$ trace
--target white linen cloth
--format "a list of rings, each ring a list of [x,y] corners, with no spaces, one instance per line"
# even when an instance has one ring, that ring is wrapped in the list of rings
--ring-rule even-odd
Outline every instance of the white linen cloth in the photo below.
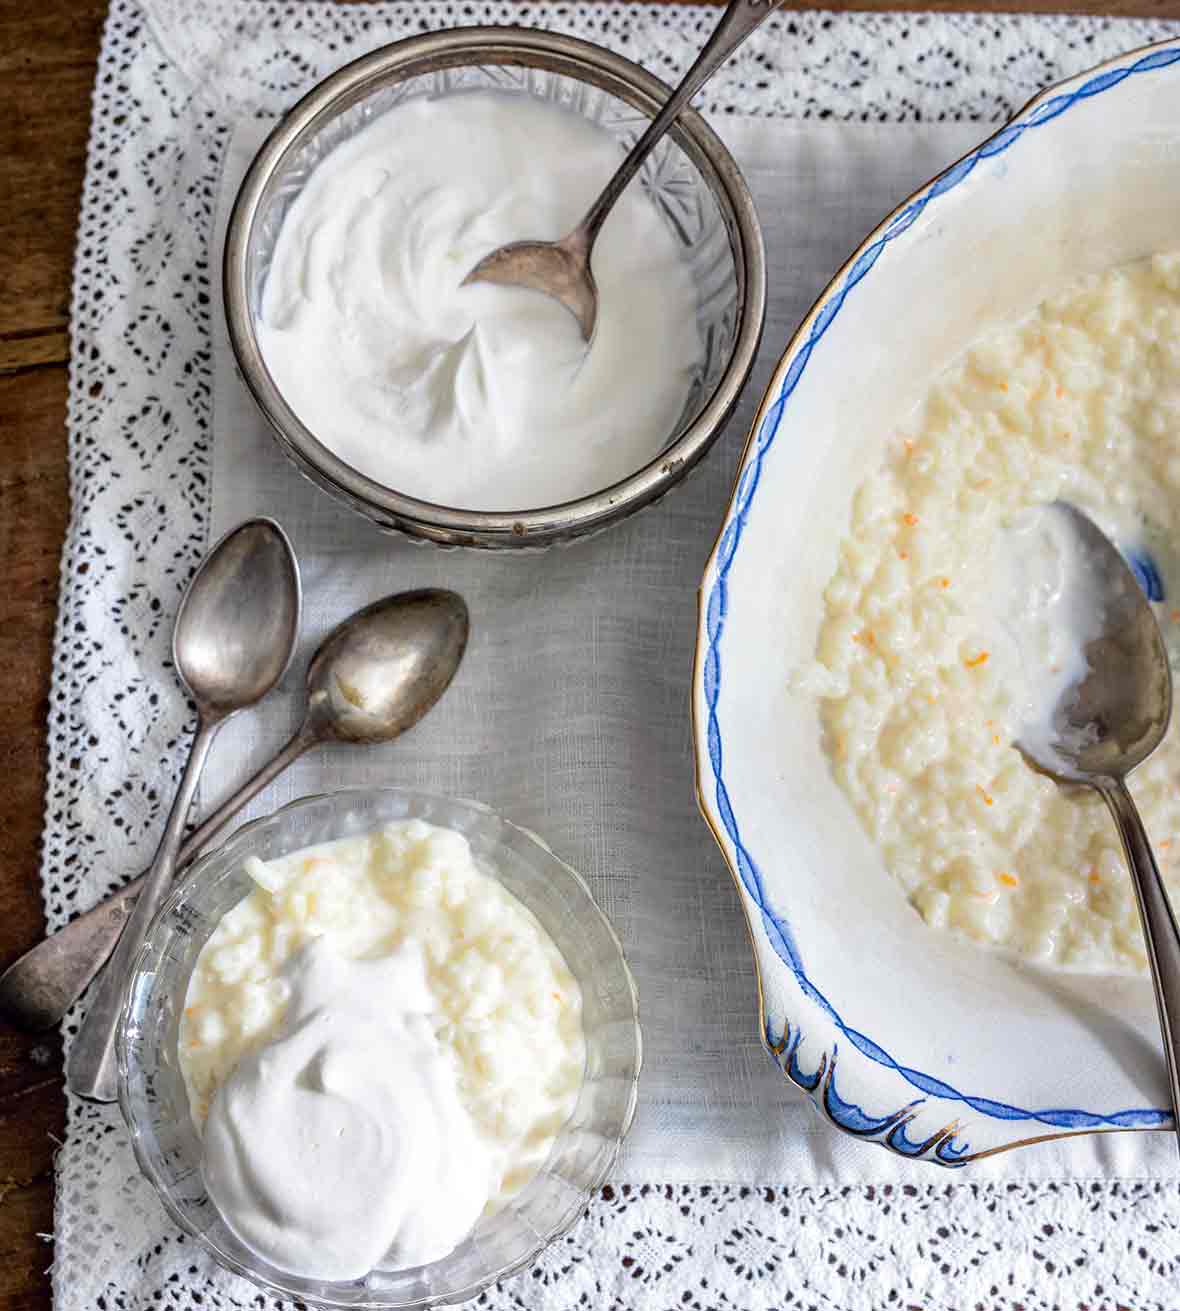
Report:
[[[473,639],[459,677],[437,709],[400,743],[369,753],[326,749],[299,762],[249,813],[335,786],[387,782],[480,798],[539,833],[584,874],[620,931],[639,980],[647,1056],[638,1118],[608,1197],[536,1269],[485,1295],[486,1306],[781,1306],[790,1288],[808,1305],[882,1307],[890,1294],[929,1306],[1174,1305],[1179,1205],[1174,1143],[1165,1135],[1105,1135],[1008,1154],[954,1175],[914,1167],[834,1132],[783,1082],[758,1044],[752,961],[734,887],[694,806],[688,706],[697,582],[725,504],[748,421],[788,333],[849,250],[886,210],[989,130],[981,121],[915,123],[916,118],[1001,116],[1043,81],[1170,30],[1161,24],[803,15],[773,20],[704,96],[755,192],[767,240],[771,297],[763,351],[739,413],[703,468],[665,501],[590,543],[518,558],[432,550],[381,534],[300,478],[276,448],[234,372],[216,293],[221,234],[234,189],[273,112],[337,63],[416,27],[518,17],[505,6],[390,5],[356,9],[216,3],[201,11],[116,0],[104,45],[75,293],[71,430],[76,512],[66,550],[57,662],[45,881],[52,922],[148,860],[186,741],[187,710],[162,659],[177,594],[209,540],[249,515],[271,513],[292,533],[307,589],[303,653],[354,607],[394,590],[428,584],[456,587],[472,607]],[[170,1305],[246,1306],[255,1296],[178,1236],[136,1171],[116,1112],[73,1103],[60,1165],[54,1294],[59,1307]],[[713,16],[689,9],[535,8],[528,19],[600,38],[672,77]],[[220,797],[289,732],[299,712],[300,661],[278,694],[222,731],[204,794]],[[103,167],[115,169],[130,222],[122,226],[104,214]],[[839,115],[851,106],[853,122],[786,121],[792,111]],[[722,111],[770,110],[760,122]]]

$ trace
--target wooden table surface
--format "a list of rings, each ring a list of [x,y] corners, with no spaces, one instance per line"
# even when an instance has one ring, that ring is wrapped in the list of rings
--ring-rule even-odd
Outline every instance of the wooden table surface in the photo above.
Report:
[[[0,967],[34,943],[43,931],[38,869],[46,759],[45,735],[59,556],[69,511],[65,430],[70,279],[88,126],[89,102],[106,0],[0,0],[0,363],[0,576],[6,580],[0,594],[0,779]],[[0,1307],[13,1311],[49,1307],[53,1186],[51,1157],[65,1125],[58,1037],[29,1037],[0,1025]],[[1180,0],[1043,0],[1027,9],[1180,18]],[[977,0],[973,3],[834,3],[827,8],[1014,10],[1023,6],[1010,0]]]

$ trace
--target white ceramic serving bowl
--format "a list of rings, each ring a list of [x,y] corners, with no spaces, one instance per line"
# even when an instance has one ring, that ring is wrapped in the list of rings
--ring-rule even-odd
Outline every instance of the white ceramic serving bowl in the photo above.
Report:
[[[1169,1096],[1152,992],[1147,980],[1047,975],[932,930],[912,911],[828,770],[813,701],[788,689],[787,675],[813,657],[825,587],[849,523],[852,491],[882,458],[885,439],[937,375],[981,333],[1029,313],[1050,292],[1089,272],[1180,245],[1180,41],[1125,55],[1042,93],[998,133],[913,196],[868,237],[824,292],[787,348],[756,416],[731,504],[702,582],[693,702],[700,804],[737,881],[749,921],[760,977],[764,1039],[783,1070],[841,1128],[910,1156],[956,1166],[993,1151],[1064,1133],[1170,1126]]]

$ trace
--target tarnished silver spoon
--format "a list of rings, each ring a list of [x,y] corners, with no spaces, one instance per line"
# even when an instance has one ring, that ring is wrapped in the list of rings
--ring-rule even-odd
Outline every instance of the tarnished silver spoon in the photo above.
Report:
[[[1084,513],[1065,502],[1056,502],[1047,509],[1067,517],[1085,558],[1089,593],[1101,629],[1083,650],[1089,668],[1082,680],[1063,691],[1049,718],[1050,733],[1035,742],[1017,741],[1016,745],[1035,768],[1062,783],[1088,785],[1100,794],[1110,810],[1119,833],[1139,907],[1161,1025],[1176,1127],[1180,1135],[1180,1089],[1177,1060],[1180,1049],[1180,930],[1141,819],[1126,785],[1126,777],[1154,751],[1166,733],[1172,710],[1172,683],[1168,657],[1155,616],[1135,577],[1118,549]]]
[[[306,676],[307,706],[301,727],[275,755],[211,814],[180,847],[178,868],[193,859],[255,796],[311,747],[327,741],[365,746],[391,741],[416,723],[436,702],[453,678],[462,660],[469,632],[468,611],[461,597],[450,591],[428,589],[391,595],[349,616],[326,637],[311,659]],[[0,978],[0,1016],[26,1030],[39,1031],[58,1023],[75,999],[80,996],[111,951],[144,883],[142,876],[25,952]]]
[[[287,537],[273,520],[259,519],[246,522],[223,537],[205,558],[182,597],[173,632],[172,653],[176,674],[197,704],[198,725],[186,766],[158,848],[134,908],[124,926],[66,1061],[66,1083],[77,1095],[108,1102],[117,1097],[117,1066],[114,1051],[115,1036],[130,966],[143,941],[151,919],[166,894],[174,873],[187,817],[209,750],[221,725],[233,715],[264,697],[282,677],[294,652],[301,610],[301,589],[297,562]]]
[[[733,52],[778,6],[783,0],[731,0],[700,55],[575,228],[558,241],[523,240],[500,246],[478,262],[464,280],[464,286],[478,281],[529,288],[550,296],[565,306],[575,318],[587,343],[592,339],[597,318],[598,293],[591,267],[591,254],[599,232],[622,192],[692,97]]]

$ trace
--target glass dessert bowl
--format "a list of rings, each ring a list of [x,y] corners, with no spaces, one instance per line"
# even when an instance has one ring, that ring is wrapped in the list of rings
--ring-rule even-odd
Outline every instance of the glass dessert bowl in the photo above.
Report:
[[[343,459],[302,420],[268,368],[259,333],[265,289],[286,218],[325,156],[383,115],[415,101],[484,92],[530,99],[577,114],[618,141],[620,155],[634,143],[670,92],[666,85],[626,59],[586,42],[550,33],[511,27],[472,27],[409,38],[363,57],[323,80],[286,115],[259,150],[240,188],[227,231],[222,275],[228,331],[241,374],[283,450],[315,484],[379,525],[439,544],[489,548],[543,547],[606,528],[662,496],[708,453],[731,415],[754,362],[764,320],[766,274],[762,235],[751,195],[732,156],[700,116],[687,109],[631,185],[642,188],[679,248],[693,285],[701,358],[691,369],[683,411],[654,451],[626,476],[562,504],[520,507],[511,511],[473,510],[419,499],[367,476]]]
[[[482,805],[399,790],[357,790],[304,799],[245,827],[187,871],[151,927],[133,974],[120,1033],[120,1102],[138,1161],[172,1218],[226,1268],[274,1292],[318,1305],[338,1307],[409,1308],[461,1301],[533,1260],[544,1247],[574,1223],[609,1172],[633,1118],[641,1056],[636,989],[617,937],[580,877],[533,835],[507,822]],[[223,916],[255,886],[243,868],[247,859],[273,860],[309,846],[366,833],[409,818],[463,833],[481,872],[491,875],[535,916],[562,954],[581,991],[586,1063],[578,1101],[539,1173],[500,1210],[483,1216],[469,1236],[446,1258],[418,1268],[372,1272],[363,1279],[330,1283],[304,1278],[271,1267],[232,1233],[208,1195],[201,1172],[202,1139],[192,1117],[178,1054],[178,1042],[189,979],[202,948]]]

